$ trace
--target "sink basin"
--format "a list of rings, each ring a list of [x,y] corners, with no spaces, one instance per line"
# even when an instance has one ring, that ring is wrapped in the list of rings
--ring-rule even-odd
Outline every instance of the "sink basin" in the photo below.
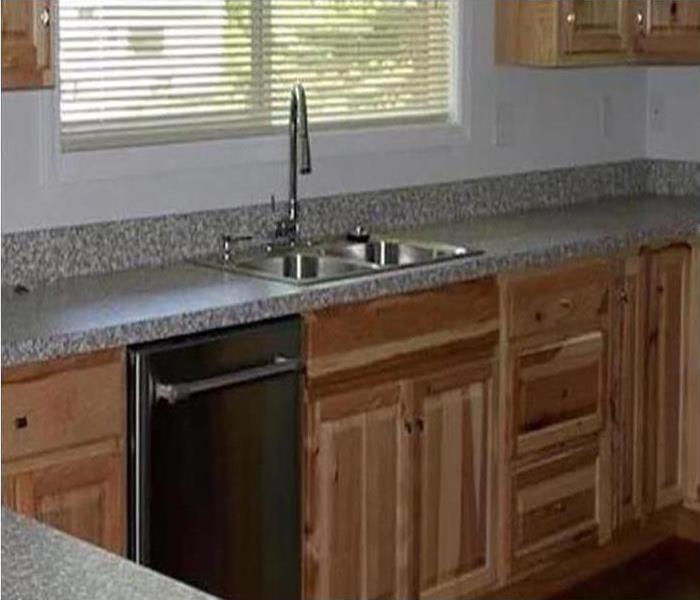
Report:
[[[328,254],[354,260],[367,262],[382,267],[396,267],[422,264],[462,257],[483,254],[483,252],[478,250],[454,246],[416,242],[405,242],[381,239],[363,243],[339,244],[325,248]]]
[[[321,280],[325,281],[359,275],[376,270],[376,266],[369,264],[363,264],[339,257],[319,255],[310,253],[291,252],[286,254],[258,257],[233,263],[236,269],[249,272],[256,275],[271,277],[275,279],[300,283],[317,281]]]

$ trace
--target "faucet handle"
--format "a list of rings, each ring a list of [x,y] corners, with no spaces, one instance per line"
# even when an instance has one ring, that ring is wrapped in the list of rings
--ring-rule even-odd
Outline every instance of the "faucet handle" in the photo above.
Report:
[[[235,236],[227,235],[221,236],[222,252],[223,260],[228,263],[232,257],[233,245],[239,243],[254,240],[253,236],[248,234]]]

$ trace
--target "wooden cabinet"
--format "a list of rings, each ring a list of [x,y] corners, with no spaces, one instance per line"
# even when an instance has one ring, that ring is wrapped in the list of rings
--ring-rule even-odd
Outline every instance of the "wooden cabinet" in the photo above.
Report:
[[[462,597],[495,583],[496,490],[497,411],[495,354],[498,336],[498,290],[493,279],[452,286],[433,291],[322,311],[306,316],[307,359],[304,491],[304,596],[310,598]]]
[[[408,569],[411,519],[411,462],[413,417],[405,387],[400,383],[387,383],[368,388],[311,398],[307,408],[313,416],[308,422],[307,443],[312,444],[313,470],[307,474],[307,502],[313,505],[312,514],[307,514],[307,565],[313,564],[313,575],[307,582],[307,596],[319,598],[367,598],[408,597],[409,585]]]
[[[414,383],[414,397],[416,402],[418,435],[417,482],[418,490],[416,511],[417,517],[418,563],[416,567],[420,598],[460,598],[471,590],[481,589],[495,580],[495,561],[492,554],[497,524],[494,491],[497,447],[495,434],[496,408],[494,363],[490,360],[470,362],[456,369],[435,373]]]
[[[615,281],[612,261],[596,260],[546,270],[502,276],[502,304],[505,308],[501,354],[504,358],[503,423],[504,446],[500,471],[503,475],[502,497],[504,532],[504,576],[521,576],[554,560],[563,553],[588,544],[604,544],[610,539],[611,531],[610,367],[611,296]]]
[[[690,256],[690,249],[681,245],[652,253],[649,257],[649,292],[646,349],[647,370],[645,374],[646,386],[647,459],[646,463],[648,504],[657,509],[681,501],[683,497],[683,466],[681,462],[686,404],[686,360],[688,344],[688,332],[687,327]]]
[[[8,493],[3,495],[3,502],[16,511],[82,539],[119,554],[124,553],[124,494],[123,461],[121,443],[111,441],[70,451],[42,456],[36,459],[9,463],[3,466],[3,486],[8,485]]]
[[[636,0],[635,5],[634,20],[636,24],[635,43],[635,51],[652,60],[671,60],[677,62],[700,62],[700,3],[696,0]]]
[[[692,459],[686,466],[684,457],[693,457],[688,450],[696,436],[690,428],[696,421],[698,403],[692,401],[694,374],[689,362],[692,340],[698,340],[692,329],[693,305],[690,300],[691,278],[691,249],[684,244],[641,253],[624,260],[619,283],[619,320],[614,347],[613,453],[615,480],[615,523],[618,527],[670,505],[679,503],[688,493],[684,486],[686,475],[694,469]]]
[[[629,2],[625,0],[564,0],[558,16],[562,34],[562,53],[567,56],[602,54],[624,56],[629,47],[629,29],[630,25],[629,10]]]
[[[545,67],[577,66],[615,64],[639,64],[700,62],[700,4],[695,0],[497,0],[496,5],[496,58],[498,63]]]
[[[3,503],[17,511],[116,553],[124,553],[126,496],[124,443],[126,394],[124,358],[119,350],[45,363],[26,365],[3,371],[2,454]]]
[[[52,0],[2,0],[2,89],[13,89],[48,87],[53,86],[52,17]]]

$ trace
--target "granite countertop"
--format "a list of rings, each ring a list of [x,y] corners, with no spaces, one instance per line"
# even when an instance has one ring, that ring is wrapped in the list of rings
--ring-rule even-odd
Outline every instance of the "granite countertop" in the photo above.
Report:
[[[215,600],[211,596],[91,545],[2,508],[2,566],[1,595],[4,600],[52,600],[57,599],[86,600],[147,600]]]
[[[105,275],[76,277],[37,287],[22,295],[5,285],[2,291],[2,366],[160,339],[293,314],[322,307],[422,289],[524,267],[546,265],[577,257],[608,255],[638,243],[700,234],[700,197],[644,196],[609,198],[560,208],[540,209],[522,213],[476,218],[460,223],[426,227],[402,233],[404,237],[480,247],[486,251],[483,256],[379,274],[337,282],[299,287],[183,263],[159,268],[138,269]]]

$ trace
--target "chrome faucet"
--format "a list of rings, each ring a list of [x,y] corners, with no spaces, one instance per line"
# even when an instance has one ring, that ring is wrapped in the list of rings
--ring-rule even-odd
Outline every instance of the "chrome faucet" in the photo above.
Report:
[[[276,224],[276,238],[283,238],[289,243],[293,245],[297,243],[299,239],[300,229],[298,191],[298,174],[305,175],[312,173],[306,97],[304,86],[298,82],[292,89],[291,94],[289,128],[290,159],[289,164],[289,195],[288,214]]]

